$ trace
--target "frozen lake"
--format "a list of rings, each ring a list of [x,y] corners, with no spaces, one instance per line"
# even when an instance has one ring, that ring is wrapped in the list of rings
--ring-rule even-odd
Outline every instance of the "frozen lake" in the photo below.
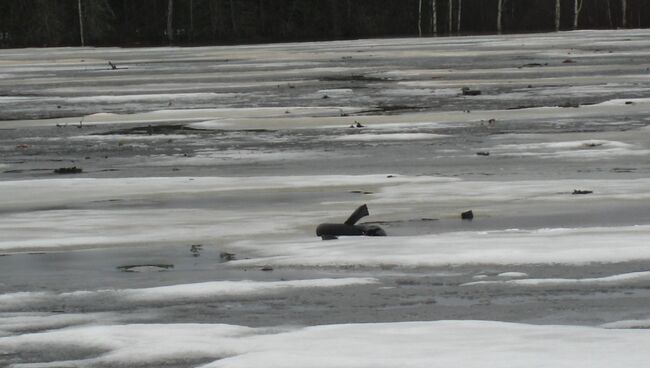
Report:
[[[529,365],[555,367],[645,367],[648,361],[650,284],[650,30],[564,32],[545,34],[353,41],[190,48],[73,48],[1,50],[0,60],[0,364],[17,368],[134,366],[141,367],[307,367],[448,366],[481,367],[486,360],[496,367]],[[314,234],[319,222],[343,222],[360,204],[367,204],[371,215],[360,222],[381,225],[388,237],[347,237],[324,242]],[[81,173],[62,175],[54,169],[80,167]],[[472,209],[474,220],[461,220],[460,213]],[[479,95],[462,94],[464,86]]]

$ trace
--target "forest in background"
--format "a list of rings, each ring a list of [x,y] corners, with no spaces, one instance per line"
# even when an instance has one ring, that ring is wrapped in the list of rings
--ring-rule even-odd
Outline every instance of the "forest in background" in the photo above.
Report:
[[[105,46],[179,45],[204,45],[390,37],[528,32],[581,29],[644,28],[650,26],[650,0],[136,0],[0,0],[0,47]]]

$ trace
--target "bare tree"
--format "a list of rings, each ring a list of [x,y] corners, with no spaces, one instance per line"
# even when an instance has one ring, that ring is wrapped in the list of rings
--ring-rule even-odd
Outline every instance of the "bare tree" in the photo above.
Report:
[[[209,8],[210,20],[210,24],[212,39],[214,42],[217,38],[219,27],[218,29],[219,21],[219,13],[218,8],[219,4],[219,0],[210,0],[208,3]]]
[[[173,18],[173,0],[168,0],[167,19],[167,32],[168,42],[171,44],[173,41],[173,26],[172,22]]]
[[[194,5],[193,0],[189,0],[189,21],[190,23],[189,28],[190,26],[189,33],[189,38],[192,43],[194,39],[194,16],[193,12],[194,10]]]
[[[457,25],[456,29],[457,33],[460,33],[461,27],[461,23],[462,5],[462,0],[458,0],[457,15]]]
[[[84,33],[84,25],[83,20],[82,5],[81,0],[78,0],[78,15],[79,19],[80,35],[80,43],[83,48],[85,46]]]
[[[432,21],[431,19],[432,27],[432,32],[435,36],[438,32],[437,21],[437,0],[432,0]]]
[[[113,33],[114,29],[111,23],[114,18],[114,13],[108,0],[98,0],[86,1],[78,0],[76,5],[78,10],[80,42],[82,46],[96,42]]]
[[[556,32],[560,30],[561,12],[561,0],[555,0],[555,28]]]
[[[627,27],[627,0],[621,0],[622,16],[622,26],[623,28]]]
[[[613,28],[612,14],[611,9],[611,5],[610,0],[606,0],[607,12],[607,14],[608,24],[610,28]]]
[[[453,31],[453,0],[449,0],[448,3],[448,31],[450,35]]]
[[[422,37],[422,0],[419,0],[418,9],[418,33],[419,37]]]
[[[229,5],[230,3],[230,14],[231,22],[233,33],[236,37],[238,35],[237,24],[235,15],[236,13],[235,8],[235,4],[233,0],[230,0]]]
[[[578,27],[578,23],[579,17],[581,10],[582,10],[583,0],[574,0],[574,17],[573,28],[575,31]]]
[[[497,31],[500,35],[502,32],[502,25],[503,5],[503,1],[505,0],[498,0],[497,7]]]

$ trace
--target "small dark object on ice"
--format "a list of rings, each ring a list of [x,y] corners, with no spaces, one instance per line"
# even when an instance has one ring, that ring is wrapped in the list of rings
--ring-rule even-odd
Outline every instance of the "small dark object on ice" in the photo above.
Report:
[[[234,253],[225,252],[221,252],[220,255],[220,259],[226,262],[230,261],[235,260],[236,256]]]
[[[632,101],[631,101],[626,101],[625,104],[627,105],[631,105],[636,103]]]
[[[576,63],[576,61],[571,59],[566,59],[562,62],[566,64],[569,63]]]
[[[273,271],[273,268],[271,266],[267,265],[265,267],[264,265],[261,269],[261,271]]]
[[[360,123],[359,122],[355,120],[354,123],[349,126],[351,128],[364,128],[365,126]]]
[[[136,265],[129,265],[119,266],[116,268],[123,272],[157,272],[166,271],[175,267],[173,264],[138,264]]]
[[[490,154],[490,152],[484,151],[480,151],[482,152],[477,152],[476,155],[483,156],[489,156]]]
[[[469,96],[474,96],[481,95],[482,92],[479,90],[473,90],[468,87],[464,87],[460,90],[462,90],[462,95]]]
[[[110,61],[108,61],[108,63],[112,70],[117,70],[117,66]]]
[[[578,195],[591,194],[594,192],[590,190],[574,190],[572,194],[574,195]]]
[[[519,68],[530,67],[540,67],[543,65],[540,63],[527,63],[529,64],[525,64],[519,67]]]
[[[316,234],[324,240],[328,240],[337,239],[338,236],[359,236],[363,235],[368,236],[386,236],[386,232],[380,227],[376,225],[369,225],[365,224],[355,225],[362,218],[369,215],[369,213],[366,205],[364,204],[356,209],[343,224],[333,223],[323,223],[319,225],[316,230]]]
[[[202,249],[202,244],[194,244],[190,246],[190,251],[194,257],[199,257]]]
[[[323,95],[322,99],[329,99],[329,96],[327,95]]]
[[[461,219],[466,220],[472,220],[474,217],[472,210],[470,210],[461,213]]]
[[[580,104],[578,103],[566,102],[559,105],[558,106],[562,108],[579,108]]]
[[[59,174],[78,174],[83,172],[82,168],[78,168],[75,166],[73,167],[67,167],[59,168],[54,170],[54,173]]]

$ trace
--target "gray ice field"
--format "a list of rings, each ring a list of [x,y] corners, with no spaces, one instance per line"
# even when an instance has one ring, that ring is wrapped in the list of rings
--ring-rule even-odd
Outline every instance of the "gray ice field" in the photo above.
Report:
[[[72,48],[0,50],[0,365],[16,368],[72,367],[647,367],[650,354],[650,119],[650,30],[625,30],[494,36],[377,40],[189,48]],[[382,226],[387,237],[345,237],[323,242],[314,232],[320,222],[343,222],[355,208],[366,203],[371,214],[360,222]],[[472,209],[474,220],[461,220],[460,213]],[[82,172],[56,175],[60,168]]]

